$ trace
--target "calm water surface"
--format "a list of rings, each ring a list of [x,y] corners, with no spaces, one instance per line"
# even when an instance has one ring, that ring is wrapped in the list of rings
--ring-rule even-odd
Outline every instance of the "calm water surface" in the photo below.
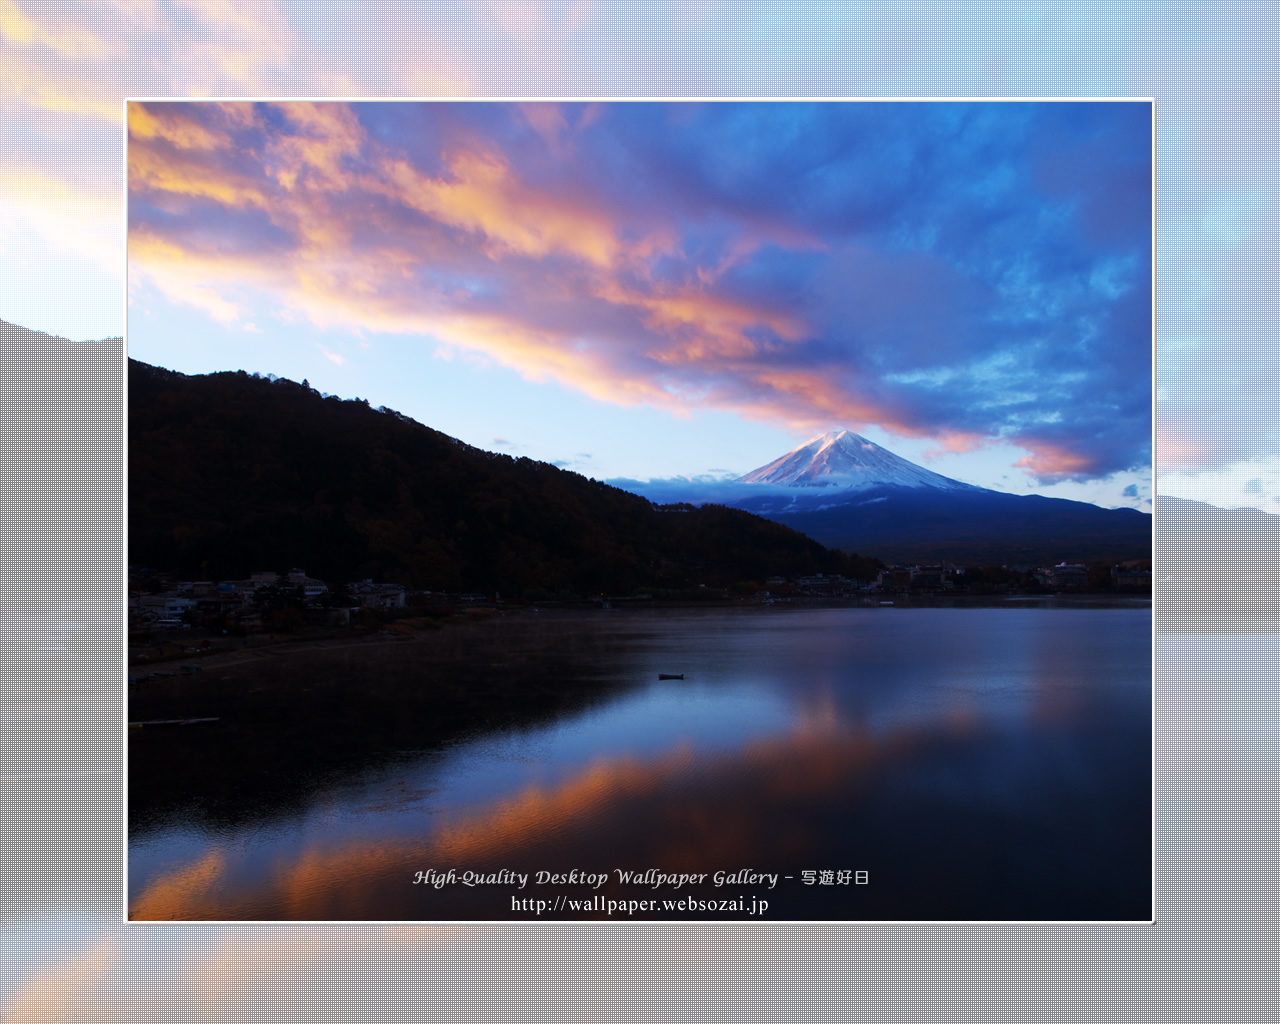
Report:
[[[658,899],[658,909],[630,919],[747,920],[768,899],[764,920],[1148,920],[1151,906],[1151,618],[1148,606],[1058,608],[1013,603],[1000,607],[776,609],[528,614],[443,629],[417,642],[282,656],[256,666],[136,688],[130,718],[218,714],[217,724],[130,732],[129,902],[134,920],[604,920],[603,909],[547,909],[539,918],[515,899]],[[621,883],[617,870],[707,873],[706,883],[677,890]],[[493,884],[414,885],[417,871],[496,874]],[[537,871],[607,874],[605,886],[537,884]],[[776,885],[744,880],[716,887],[714,872],[779,875]],[[663,908],[662,899],[730,900],[728,907]]]

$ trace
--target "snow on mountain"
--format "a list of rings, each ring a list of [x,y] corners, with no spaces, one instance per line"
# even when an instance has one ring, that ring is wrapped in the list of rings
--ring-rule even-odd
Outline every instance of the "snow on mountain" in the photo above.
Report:
[[[874,487],[891,486],[948,490],[975,490],[972,486],[927,470],[848,430],[838,430],[816,437],[779,458],[738,478],[738,483],[817,487],[836,486],[850,490],[861,490]]]

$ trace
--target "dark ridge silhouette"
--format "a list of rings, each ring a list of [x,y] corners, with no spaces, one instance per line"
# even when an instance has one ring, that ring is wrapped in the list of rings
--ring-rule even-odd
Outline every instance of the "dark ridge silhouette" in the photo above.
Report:
[[[911,563],[945,560],[961,564],[1004,564],[1049,565],[1064,561],[1088,563],[1151,559],[1152,516],[1133,509],[1105,509],[1088,503],[1050,497],[1012,495],[977,487],[951,491],[920,487],[890,486],[869,488],[842,495],[834,488],[813,495],[798,488],[792,499],[772,495],[753,497],[745,487],[741,498],[731,499],[733,505],[787,525],[832,548],[867,551],[884,560]]]
[[[1158,497],[1156,514],[1158,538],[1154,588],[1161,614],[1156,621],[1162,630],[1228,632],[1274,631],[1280,612],[1280,517],[1253,508],[1223,509],[1201,502],[1164,495]]]
[[[481,451],[387,408],[372,409],[366,400],[322,395],[304,383],[237,372],[190,376],[129,360],[129,532],[131,565],[207,579],[243,577],[252,570],[303,567],[310,576],[339,581],[370,578],[434,590],[497,591],[507,596],[630,594],[642,589],[676,591],[823,571],[870,579],[877,563],[829,550],[795,531],[739,510],[718,506],[662,508],[639,496],[542,462]]]
[[[0,321],[0,436],[3,440],[5,509],[1,559],[14,589],[6,593],[6,624],[23,647],[38,645],[51,623],[70,618],[81,625],[79,650],[85,657],[111,659],[108,640],[118,628],[122,562],[123,480],[122,338],[77,342]]]

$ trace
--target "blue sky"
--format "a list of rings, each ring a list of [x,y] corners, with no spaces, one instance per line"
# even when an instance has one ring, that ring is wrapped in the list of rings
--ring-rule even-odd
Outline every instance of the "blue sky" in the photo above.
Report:
[[[129,345],[133,356],[190,373],[224,368],[271,372],[396,408],[475,445],[545,459],[602,478],[742,474],[820,431],[847,426],[970,483],[1140,506],[1151,496],[1151,107],[1149,103],[733,103],[135,103],[129,113]]]

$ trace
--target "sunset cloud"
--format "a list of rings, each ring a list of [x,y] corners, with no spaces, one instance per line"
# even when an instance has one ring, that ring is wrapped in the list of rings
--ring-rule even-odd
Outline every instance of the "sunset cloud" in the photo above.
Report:
[[[507,253],[536,257],[562,251],[596,266],[608,266],[616,260],[618,244],[606,219],[523,186],[505,160],[487,152],[459,152],[451,155],[446,179],[434,179],[420,174],[404,160],[391,161],[382,169],[388,184],[370,183],[373,189],[385,188],[386,195],[436,221],[479,236],[489,257],[499,260]]]
[[[940,452],[970,451],[1001,440],[1031,452],[1017,466],[1041,481],[1090,478],[1142,466],[1150,460],[1150,160],[1146,105],[802,105],[290,104],[136,104],[130,115],[130,270],[169,296],[230,324],[270,302],[296,310],[320,327],[405,333],[482,354],[535,380],[553,379],[603,401],[681,410],[715,407],[799,429],[837,423],[937,441]],[[1083,161],[1093,169],[1087,180],[1063,170]]]
[[[1066,450],[1060,446],[1049,444],[1038,444],[1032,440],[1027,443],[1036,448],[1035,454],[1020,459],[1013,463],[1015,467],[1026,469],[1033,473],[1038,479],[1052,482],[1068,479],[1083,478],[1095,475],[1093,466],[1086,455]]]

